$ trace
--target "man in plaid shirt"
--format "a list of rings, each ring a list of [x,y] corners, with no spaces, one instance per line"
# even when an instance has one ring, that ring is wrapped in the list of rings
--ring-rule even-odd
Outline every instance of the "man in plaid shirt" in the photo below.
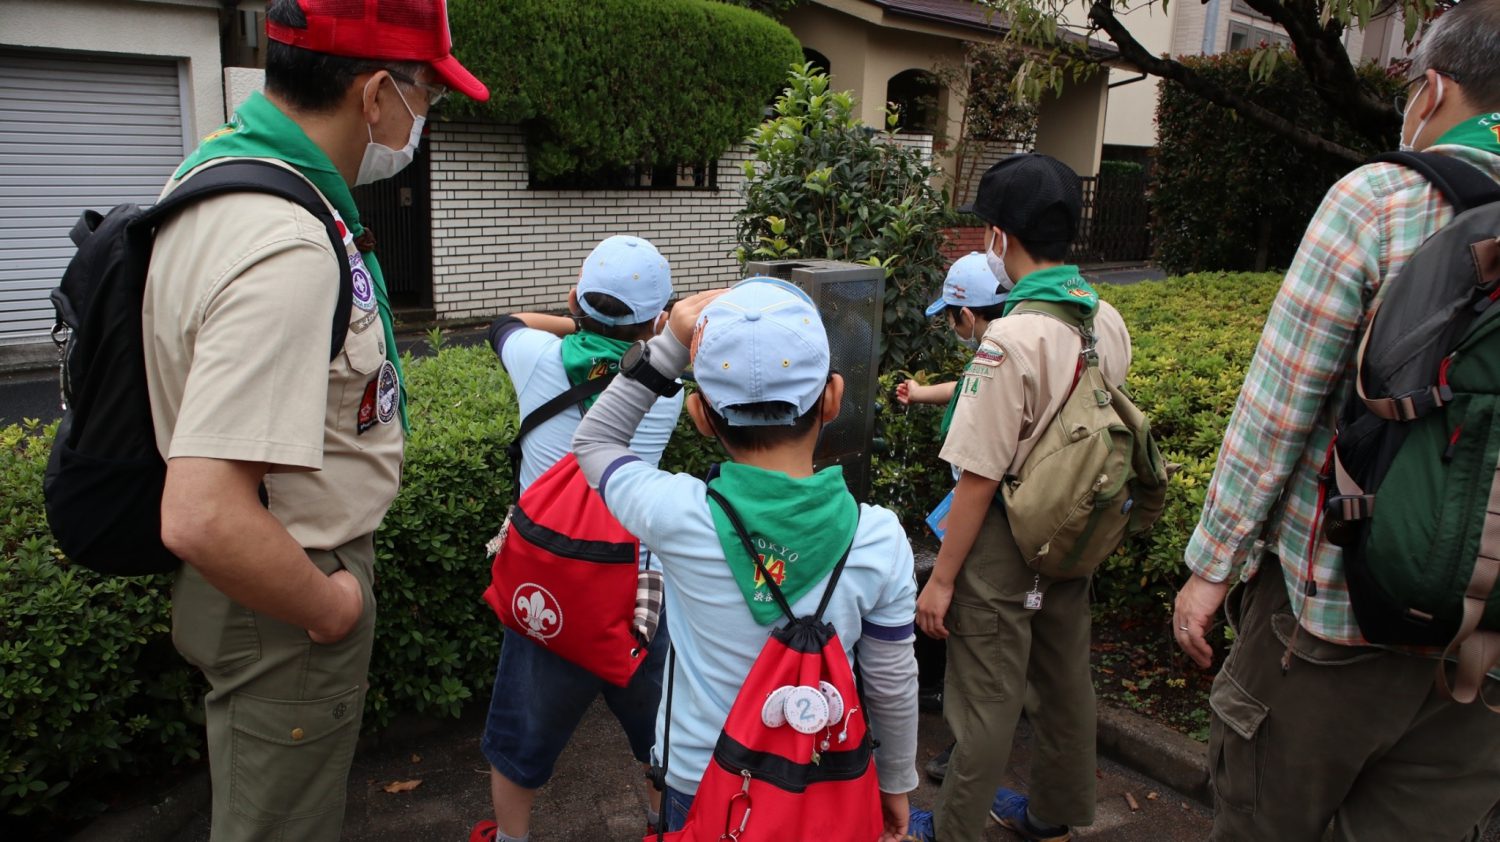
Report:
[[[1176,598],[1173,626],[1177,642],[1200,667],[1209,668],[1213,654],[1205,638],[1233,583],[1243,581],[1228,603],[1236,641],[1212,688],[1210,755],[1216,806],[1213,840],[1320,840],[1331,821],[1338,840],[1453,840],[1477,838],[1478,825],[1500,796],[1500,717],[1478,704],[1457,705],[1435,691],[1431,658],[1370,646],[1361,635],[1348,600],[1341,551],[1314,534],[1319,482],[1335,415],[1352,387],[1353,357],[1368,313],[1384,285],[1428,237],[1453,218],[1454,211],[1420,174],[1394,164],[1359,167],[1331,189],[1311,224],[1274,304],[1231,420],[1202,515],[1184,557],[1193,574]],[[1500,180],[1500,0],[1465,0],[1434,23],[1414,56],[1402,129],[1403,148],[1427,149],[1461,159]],[[1500,684],[1492,673],[1484,690],[1500,699]]]

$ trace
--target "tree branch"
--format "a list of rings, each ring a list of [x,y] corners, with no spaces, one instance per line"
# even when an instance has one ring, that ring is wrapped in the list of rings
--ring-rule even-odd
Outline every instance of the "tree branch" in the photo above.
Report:
[[[1353,128],[1377,146],[1389,145],[1392,136],[1399,130],[1400,118],[1391,104],[1372,94],[1361,82],[1343,42],[1345,27],[1334,18],[1325,26],[1319,24],[1319,8],[1309,0],[1244,0],[1248,5],[1283,28],[1291,40],[1298,58],[1313,84],[1314,90],[1322,101],[1346,119]]]
[[[1093,0],[1089,13],[1089,20],[1107,34],[1119,49],[1121,56],[1142,72],[1178,83],[1194,94],[1210,102],[1232,110],[1303,148],[1355,164],[1362,163],[1366,156],[1352,149],[1322,137],[1232,91],[1206,80],[1189,67],[1175,60],[1155,56],[1132,35],[1115,15],[1111,0]]]

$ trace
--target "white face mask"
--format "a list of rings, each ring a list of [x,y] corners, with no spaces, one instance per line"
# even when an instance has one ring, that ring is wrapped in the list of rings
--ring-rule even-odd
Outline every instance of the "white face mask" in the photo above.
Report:
[[[961,344],[970,350],[977,350],[980,342],[977,332],[977,321],[971,321],[971,335],[968,337],[959,336],[959,321],[962,317],[962,311],[954,316],[953,326],[954,334]]]
[[[392,79],[392,84],[396,89],[398,96],[412,118],[413,122],[407,144],[400,151],[374,141],[372,127],[367,125],[370,136],[355,182],[356,187],[393,177],[413,162],[420,141],[425,119],[414,114],[397,85]]]
[[[1436,99],[1427,117],[1422,119],[1417,126],[1411,142],[1407,142],[1403,133],[1399,147],[1400,151],[1407,152],[1412,152],[1416,151],[1415,143],[1421,135],[1432,115],[1436,113],[1436,109],[1441,102],[1443,94],[1443,77],[1438,74],[1437,79]],[[1408,103],[1406,111],[1403,115],[1403,128],[1411,110],[1415,106],[1420,95],[1427,88],[1428,84],[1424,79],[1423,85]]]
[[[990,227],[985,250],[985,254],[987,265],[998,280],[1001,289],[1008,291],[1014,288],[1014,281],[1009,277],[1004,265],[1003,257],[1008,248],[1008,236],[1001,230],[1001,253],[998,257],[993,250],[995,228]]]

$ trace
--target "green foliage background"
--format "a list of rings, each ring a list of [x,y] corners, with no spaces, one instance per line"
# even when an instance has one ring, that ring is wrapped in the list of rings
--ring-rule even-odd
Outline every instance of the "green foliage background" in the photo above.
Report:
[[[200,677],[179,658],[169,642],[169,578],[105,579],[61,560],[46,528],[40,486],[51,437],[34,426],[0,428],[0,720],[0,815],[25,816],[35,823],[88,816],[116,777],[150,775],[197,757],[201,750]],[[378,729],[403,712],[447,716],[487,700],[500,639],[498,623],[479,599],[490,573],[482,547],[499,526],[512,495],[503,451],[517,424],[512,389],[489,348],[448,348],[409,365],[413,422],[401,490],[377,536],[379,618],[366,722]],[[1102,290],[1130,324],[1135,350],[1129,386],[1153,419],[1165,458],[1180,466],[1171,479],[1167,513],[1152,533],[1126,545],[1095,579],[1097,596],[1106,614],[1155,617],[1181,577],[1181,553],[1197,518],[1224,428],[1280,278],[1274,275],[1212,273]],[[912,372],[887,370],[883,433],[891,448],[875,460],[874,502],[894,508],[915,538],[931,541],[923,519],[953,484],[949,470],[938,458],[940,407],[899,408],[892,395],[895,383]],[[663,466],[699,476],[721,456],[717,444],[697,434],[684,414]],[[914,375],[936,383],[957,374],[963,356],[940,334],[933,368]]]
[[[490,86],[492,99],[482,104],[456,97],[449,114],[521,123],[528,131],[533,176],[544,179],[638,164],[696,163],[714,160],[735,144],[761,119],[764,108],[783,81],[787,64],[801,60],[800,44],[785,27],[757,11],[704,0],[451,0],[449,10],[454,39],[465,65]]]
[[[882,359],[883,369],[929,366],[940,356],[943,342],[922,312],[941,288],[947,264],[941,252],[945,227],[953,223],[945,193],[932,185],[935,172],[917,151],[891,142],[855,117],[855,100],[848,91],[830,91],[828,76],[805,65],[795,67],[771,117],[750,136],[751,161],[746,162],[745,208],[736,216],[741,259],[824,258],[882,266],[886,273]]]
[[[1263,242],[1267,267],[1287,267],[1308,224],[1329,187],[1351,169],[1346,162],[1303,151],[1226,109],[1205,102],[1173,82],[1161,83],[1157,113],[1158,143],[1152,194],[1153,232],[1159,262],[1171,272],[1253,269]],[[1394,149],[1399,139],[1393,136],[1385,148],[1373,148],[1342,122],[1330,116],[1291,54],[1274,50],[1261,53],[1247,51],[1180,59],[1197,72],[1317,134],[1370,155]],[[1400,80],[1381,68],[1366,64],[1359,70],[1361,81],[1387,99],[1400,94]],[[1252,64],[1264,80],[1252,79]]]

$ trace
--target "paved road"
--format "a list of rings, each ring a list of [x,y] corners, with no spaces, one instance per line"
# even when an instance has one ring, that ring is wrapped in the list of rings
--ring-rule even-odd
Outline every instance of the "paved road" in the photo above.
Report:
[[[344,839],[348,841],[397,840],[404,842],[462,842],[474,822],[489,815],[487,766],[478,749],[483,717],[473,716],[432,733],[361,753],[351,775]],[[647,787],[639,767],[630,760],[626,741],[605,706],[596,703],[560,761],[552,783],[538,796],[532,838],[536,842],[636,842],[643,834]],[[1074,838],[1104,842],[1196,842],[1206,837],[1210,822],[1208,811],[1184,797],[1105,760],[1100,766],[1099,803],[1095,825],[1077,832]],[[922,714],[919,759],[923,764],[948,743],[947,729],[937,714]],[[1018,737],[1007,784],[1024,788],[1028,750],[1025,736]],[[208,838],[206,817],[201,816],[172,842],[202,842]],[[992,823],[986,829],[985,842],[1014,842],[1017,838]],[[403,794],[386,794],[385,784],[420,779],[419,788]],[[926,781],[913,800],[920,806],[930,806],[937,790]],[[1130,793],[1141,809],[1133,813],[1124,794]]]

